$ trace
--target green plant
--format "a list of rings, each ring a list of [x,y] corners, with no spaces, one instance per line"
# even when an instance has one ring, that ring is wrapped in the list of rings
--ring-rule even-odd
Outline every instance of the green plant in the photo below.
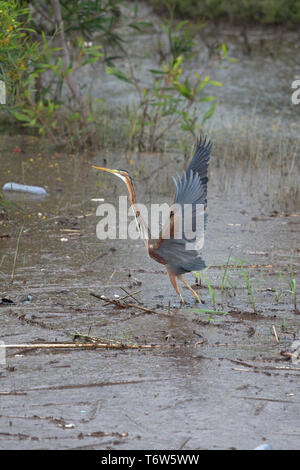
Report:
[[[0,79],[5,81],[9,99],[7,105],[1,108],[8,111],[24,126],[37,130],[40,135],[50,137],[55,144],[62,143],[68,145],[72,150],[84,148],[88,143],[98,147],[101,131],[101,127],[105,105],[104,100],[100,98],[91,99],[80,85],[79,75],[82,69],[100,60],[112,61],[113,57],[108,57],[104,50],[107,43],[117,45],[120,52],[125,55],[122,37],[116,33],[115,29],[121,14],[120,6],[124,0],[87,0],[86,2],[55,0],[48,2],[33,1],[30,9],[22,6],[23,2],[15,0],[9,1],[0,1]],[[147,23],[136,20],[137,5],[128,25],[134,29],[140,29]],[[95,39],[95,32],[99,33]],[[96,38],[98,43],[94,44]]]
[[[193,312],[198,314],[203,313],[207,314],[208,316],[208,321],[214,321],[213,315],[226,315],[229,313],[226,311],[221,311],[206,309],[193,309]]]
[[[235,291],[237,286],[233,283],[232,278],[231,280],[229,276],[227,276],[227,281],[229,285],[230,288],[230,292],[229,290],[231,296],[235,296]]]
[[[209,62],[200,73],[194,72],[191,78],[186,75],[185,64],[192,54],[192,41],[184,31],[188,27],[185,21],[181,23],[175,28],[176,33],[185,34],[186,39],[181,42],[173,31],[172,23],[171,22],[162,26],[169,39],[169,52],[166,59],[160,68],[149,70],[149,84],[143,84],[135,74],[134,68],[128,57],[129,73],[115,66],[105,68],[107,73],[134,87],[137,99],[135,104],[127,109],[127,120],[129,124],[127,148],[137,147],[139,151],[145,150],[156,151],[161,141],[173,127],[180,127],[183,131],[191,133],[195,136],[203,125],[213,114],[217,105],[217,101],[215,96],[203,94],[207,85],[216,86],[222,86],[222,82],[211,80],[209,72],[214,66],[227,58],[227,50],[224,44],[215,53]],[[199,121],[201,105],[206,102],[212,103],[210,107],[203,113]]]
[[[222,264],[221,267],[223,271],[223,274],[221,282],[221,291],[223,292],[226,287],[226,283],[228,282],[229,284],[229,280],[227,279],[227,275],[229,263],[232,252],[232,248],[231,248],[229,253],[225,267]]]
[[[17,209],[22,212],[24,212],[24,209],[18,204],[13,201],[5,199],[4,195],[0,191],[0,218],[2,214],[4,217],[8,217],[7,216],[8,209],[12,207]]]
[[[20,237],[21,237],[24,227],[24,222],[23,224],[19,231],[17,239],[16,247],[14,257],[12,270],[10,278],[10,283],[13,283],[14,279],[15,270],[16,264],[19,248]]]
[[[0,264],[0,268],[1,267],[4,261],[6,256],[8,255],[4,254],[3,254],[1,258]]]
[[[79,70],[100,60],[103,56],[100,45],[91,45],[86,43],[81,36],[77,37],[71,52],[65,38],[64,29],[59,10],[60,5],[58,1],[53,1],[54,19],[57,29],[49,38],[43,31],[39,36],[38,30],[32,29],[33,22],[31,13],[28,8],[21,8],[19,2],[0,2],[2,13],[1,17],[0,48],[2,63],[0,70],[0,79],[4,80],[7,86],[9,99],[7,105],[2,108],[7,110],[23,125],[37,130],[40,135],[50,137],[55,143],[62,142],[73,148],[83,148],[86,144],[95,143],[102,114],[104,107],[103,100],[96,99],[93,103],[89,97],[83,95],[77,80]],[[54,47],[54,38],[59,45]],[[63,96],[63,86],[67,95]]]
[[[293,265],[293,255],[291,258],[290,271],[290,273],[291,277],[289,281],[289,286],[290,290],[289,291],[292,295],[292,296],[294,307],[295,312],[298,312],[297,305],[297,297],[296,286],[296,282]]]
[[[252,289],[249,277],[246,272],[243,266],[243,264],[242,262],[240,266],[241,268],[242,274],[245,280],[248,292],[248,294],[250,297],[252,306],[254,313],[256,313],[256,309],[254,296],[253,289]]]
[[[134,7],[123,0],[86,0],[82,1],[74,0],[61,0],[53,2],[53,0],[49,2],[33,0],[34,12],[39,15],[33,15],[33,28],[41,34],[46,27],[48,37],[55,33],[56,25],[53,19],[53,3],[59,3],[65,33],[72,46],[76,46],[77,38],[82,37],[86,42],[102,43],[105,59],[108,63],[117,58],[126,54],[126,42],[116,29],[123,17],[123,12],[126,11],[128,18],[126,21],[126,26],[138,31],[151,23],[138,20],[138,3],[135,1]],[[118,56],[110,57],[107,53],[107,47],[114,46],[118,52]],[[41,19],[46,21],[41,24]]]
[[[120,4],[124,2],[116,2],[116,0],[86,0],[83,2],[78,2],[78,0],[60,0],[63,20],[65,24],[65,30],[68,35],[74,37],[79,35],[89,40],[94,39],[93,34],[97,34],[99,35],[98,39],[104,39],[116,43],[121,49],[123,40],[114,30],[121,16]]]
[[[296,286],[296,282],[295,278],[292,278],[290,281],[290,292],[292,293],[294,306],[294,310],[297,311],[297,301]]]
[[[212,299],[212,303],[214,307],[216,304],[215,292],[211,285],[209,281],[206,277],[203,276],[203,280],[204,279],[206,283],[210,294]]]
[[[9,204],[8,201],[5,200],[2,193],[0,191],[0,211],[1,209],[4,213],[6,209]],[[0,214],[1,216],[1,211]]]
[[[282,332],[285,333],[288,331],[287,323],[285,318],[282,318],[281,326],[280,327]]]
[[[147,149],[154,152],[158,147],[159,143],[171,128],[179,124],[182,130],[191,132],[195,136],[200,126],[212,116],[217,104],[215,96],[200,96],[203,88],[207,85],[222,86],[220,82],[212,81],[207,74],[203,79],[195,72],[196,81],[192,84],[188,79],[182,79],[183,70],[182,65],[183,59],[181,55],[173,62],[162,66],[161,70],[150,70],[151,76],[151,86],[141,86],[138,79],[134,76],[132,67],[129,76],[116,67],[107,67],[106,72],[134,86],[138,96],[138,104],[127,109],[127,116],[130,124],[128,132],[129,138],[127,148],[131,148],[136,144],[139,151]],[[198,123],[198,112],[197,103],[214,101],[213,105],[203,114],[201,123]]]
[[[105,101],[98,99],[92,100],[82,95],[81,90],[74,91],[74,78],[81,68],[97,61],[102,58],[101,46],[86,46],[82,38],[78,38],[77,45],[77,54],[67,68],[60,55],[54,55],[61,52],[62,48],[52,47],[52,43],[42,35],[42,46],[36,53],[31,68],[24,83],[24,91],[22,97],[9,110],[12,115],[25,126],[37,129],[40,135],[50,137],[55,143],[61,141],[73,148],[82,148],[87,144],[91,144],[96,140]],[[62,99],[61,90],[64,84],[69,88],[69,99]],[[48,85],[37,88],[38,81],[47,73]]]
[[[210,266],[207,266],[206,268],[201,271],[193,271],[193,273],[195,277],[195,281],[197,284],[201,286],[202,284],[202,278],[204,278],[204,274],[209,270]]]
[[[300,20],[300,4],[299,0],[228,0],[203,0],[199,1],[191,0],[149,0],[152,5],[158,10],[169,11],[171,7],[177,15],[192,18],[199,17],[212,20],[227,19],[233,23],[243,24],[247,22],[266,24],[285,24],[290,23],[299,24]]]
[[[280,285],[279,289],[275,289],[275,299],[277,303],[278,303],[284,292],[283,285],[282,276],[282,272],[280,271],[279,275],[280,281]]]
[[[175,27],[174,25],[173,12],[170,12],[170,19],[166,19],[164,23],[160,24],[162,28],[166,34],[168,39],[168,45],[169,53],[174,61],[181,55],[187,57],[185,58],[193,57],[194,40],[193,39],[195,35],[204,25],[202,24],[196,27],[191,25],[188,20],[181,21]]]
[[[22,94],[23,88],[22,83],[27,71],[28,65],[31,55],[35,53],[37,48],[36,44],[30,40],[30,35],[32,31],[29,26],[31,16],[28,8],[21,7],[19,2],[15,0],[6,1],[0,0],[0,79],[5,82],[7,98],[9,102],[14,102]]]

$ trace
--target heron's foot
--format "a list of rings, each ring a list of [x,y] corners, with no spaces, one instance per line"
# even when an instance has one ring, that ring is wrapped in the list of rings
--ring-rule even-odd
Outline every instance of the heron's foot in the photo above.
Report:
[[[194,290],[187,282],[183,277],[184,276],[178,276],[179,278],[192,293],[196,299],[197,302],[200,303],[204,303],[204,302]]]
[[[183,305],[186,303],[181,294],[179,295],[180,299],[180,304]]]
[[[196,299],[196,303],[197,302],[202,304],[205,303],[193,289],[192,288],[190,289]]]

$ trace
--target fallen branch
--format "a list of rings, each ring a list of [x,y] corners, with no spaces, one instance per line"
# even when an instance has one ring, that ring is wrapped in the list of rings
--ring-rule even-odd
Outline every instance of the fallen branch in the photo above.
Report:
[[[99,349],[140,350],[150,350],[155,349],[170,348],[170,344],[132,344],[117,342],[105,343],[97,342],[85,343],[67,342],[65,343],[41,343],[7,344],[0,344],[0,349],[19,349],[23,350],[38,349],[89,349],[87,350]],[[207,342],[207,340],[203,340],[195,343],[192,347],[197,347]],[[179,344],[178,346],[174,345],[171,345],[172,348],[181,347],[183,346]]]
[[[152,349],[159,348],[162,346],[158,344],[128,344],[119,342],[109,343],[91,342],[93,343],[81,343],[71,342],[69,343],[37,343],[15,344],[0,344],[0,349],[57,349],[121,349]]]
[[[90,291],[90,295],[104,302],[116,305],[117,306],[122,309],[131,308],[135,308],[143,311],[147,313],[154,313],[160,315],[170,317],[169,313],[165,312],[161,312],[147,307],[143,307],[139,305],[128,303],[122,303],[118,300],[115,300],[109,299],[103,296],[98,295]]]

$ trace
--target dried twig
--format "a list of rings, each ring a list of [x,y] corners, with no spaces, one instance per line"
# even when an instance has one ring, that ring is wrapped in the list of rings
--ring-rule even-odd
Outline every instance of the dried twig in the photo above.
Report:
[[[297,353],[293,353],[286,351],[281,351],[280,354],[285,357],[298,359],[298,355]]]
[[[141,304],[141,302],[136,299],[133,294],[136,294],[134,293],[129,293],[125,288],[121,287],[120,286],[121,290],[123,290],[127,295],[123,297],[122,296],[122,300],[123,300],[128,297],[130,297],[134,300],[139,304]],[[137,291],[140,292],[142,291]]]
[[[131,294],[128,294],[124,296],[119,299],[116,299],[117,302],[119,302],[126,299],[127,298],[135,294],[137,294],[141,292],[141,290],[137,291],[136,291]],[[110,304],[111,302],[107,299],[106,299],[107,301],[108,302],[103,305],[106,306]]]
[[[116,270],[114,270],[110,276],[104,287],[104,289],[105,291],[108,287],[112,279],[115,274]]]
[[[114,300],[103,297],[92,292],[90,292],[90,295],[104,302],[113,304],[123,309],[130,308],[135,308],[143,311],[147,313],[153,313],[164,316],[168,316],[169,318],[169,313],[165,312],[161,312],[154,309],[152,309],[138,305],[129,303],[122,303],[118,300]]]
[[[275,325],[272,325],[273,332],[277,343],[279,343],[279,340]]]
[[[137,290],[139,291],[135,291],[130,294],[129,293],[126,295],[120,298],[120,300],[124,300],[129,297],[133,297],[136,301],[136,299],[132,296],[135,295],[141,292],[141,290]],[[124,288],[123,290],[126,292],[126,291]],[[138,303],[140,303],[139,301]]]

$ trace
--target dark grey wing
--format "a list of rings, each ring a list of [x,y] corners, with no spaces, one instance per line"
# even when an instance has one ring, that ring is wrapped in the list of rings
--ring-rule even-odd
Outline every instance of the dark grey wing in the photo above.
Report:
[[[156,253],[163,259],[164,259],[168,268],[173,274],[178,275],[193,271],[199,271],[203,270],[206,266],[205,262],[202,258],[198,251],[194,250],[185,250],[185,243],[180,240],[166,239],[161,244],[159,248],[155,250]]]
[[[155,247],[155,252],[166,261],[167,267],[175,274],[182,274],[188,272],[201,270],[205,268],[205,261],[200,257],[199,241],[202,248],[201,238],[205,229],[207,215],[204,212],[204,225],[200,226],[196,223],[198,214],[206,208],[207,200],[207,173],[210,149],[211,147],[210,143],[206,144],[206,139],[201,145],[201,139],[197,145],[194,156],[188,168],[183,174],[182,178],[177,174],[177,180],[173,178],[176,190],[174,202],[174,209],[169,221],[163,229]],[[195,234],[193,239],[186,237],[185,228],[190,223],[191,228]],[[178,216],[181,208],[181,212],[186,204],[190,204],[190,210],[182,212],[183,217]],[[180,229],[182,236],[179,240],[176,234]],[[184,220],[188,223],[184,227]]]
[[[206,205],[207,201],[206,202],[207,194],[207,187],[208,177],[207,179],[208,167],[212,144],[209,140],[208,142],[205,136],[204,141],[201,137],[197,142],[195,150],[194,155],[186,171],[188,175],[191,169],[193,173],[197,173],[199,175],[201,182],[205,195],[205,200],[204,204]]]

